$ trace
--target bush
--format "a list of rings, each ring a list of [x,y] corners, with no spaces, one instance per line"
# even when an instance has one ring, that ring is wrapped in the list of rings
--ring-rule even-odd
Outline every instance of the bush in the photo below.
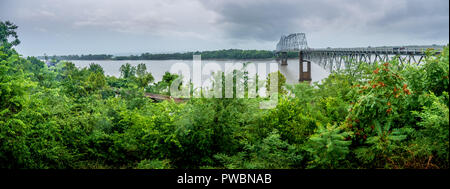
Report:
[[[319,126],[317,132],[309,138],[306,149],[312,156],[312,161],[309,162],[309,168],[340,168],[342,165],[342,161],[346,159],[346,157],[349,152],[349,146],[352,142],[348,140],[349,133],[344,131],[339,127],[328,124],[326,127],[322,126]]]
[[[146,159],[139,162],[136,168],[139,169],[169,169],[171,168],[169,160],[148,160]]]
[[[280,139],[279,133],[275,128],[269,135],[261,141],[254,144],[246,144],[243,151],[238,153],[231,157],[221,153],[215,155],[214,157],[221,162],[224,167],[230,169],[281,169],[286,168],[295,167],[299,165],[303,159],[299,149],[292,145]]]

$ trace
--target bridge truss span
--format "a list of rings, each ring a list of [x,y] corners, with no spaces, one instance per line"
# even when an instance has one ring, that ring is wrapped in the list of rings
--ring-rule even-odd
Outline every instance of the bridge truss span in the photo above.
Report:
[[[435,46],[406,46],[378,47],[356,48],[333,48],[311,49],[305,49],[303,55],[304,53],[304,59],[312,61],[316,63],[324,68],[329,71],[338,70],[344,68],[348,68],[352,64],[356,63],[365,62],[371,64],[377,62],[386,62],[394,58],[398,58],[401,64],[414,63],[419,64],[427,54],[427,52],[431,49],[435,50],[436,53],[440,53],[443,49],[443,46]]]
[[[277,44],[276,48],[276,52],[299,52],[297,51],[308,49],[308,46],[305,33],[295,33],[287,36],[281,36],[280,40]]]

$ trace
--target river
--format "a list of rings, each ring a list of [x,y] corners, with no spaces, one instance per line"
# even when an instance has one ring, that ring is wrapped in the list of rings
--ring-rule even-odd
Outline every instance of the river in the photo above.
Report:
[[[166,71],[170,71],[172,65],[179,63],[183,63],[188,64],[192,71],[192,60],[70,60],[79,68],[88,67],[92,63],[98,64],[103,67],[106,75],[120,77],[120,72],[119,70],[122,64],[129,63],[134,66],[142,63],[146,64],[147,71],[153,74],[155,81],[160,81],[162,77]],[[278,63],[278,68],[282,74],[286,77],[286,82],[291,84],[298,83],[299,73],[299,64],[298,59],[288,59],[288,66],[282,66]],[[242,63],[249,62],[257,64],[260,63],[264,63],[268,65],[270,63],[276,63],[276,60],[272,59],[259,59],[255,60],[202,60],[202,65],[210,63],[216,63],[222,66],[223,71],[225,63]],[[311,64],[312,74],[312,82],[319,82],[328,76],[330,72],[328,72],[318,65],[314,63]],[[266,72],[270,72],[268,66]]]

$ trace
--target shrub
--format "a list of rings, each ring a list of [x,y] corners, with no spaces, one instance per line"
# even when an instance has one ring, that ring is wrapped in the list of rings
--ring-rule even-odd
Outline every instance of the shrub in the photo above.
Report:
[[[328,124],[326,127],[322,126],[318,126],[317,132],[310,137],[306,146],[305,145],[306,151],[312,154],[312,161],[309,162],[309,168],[341,168],[341,162],[346,159],[346,157],[349,152],[349,146],[352,142],[348,140],[349,133],[344,131],[339,127]]]

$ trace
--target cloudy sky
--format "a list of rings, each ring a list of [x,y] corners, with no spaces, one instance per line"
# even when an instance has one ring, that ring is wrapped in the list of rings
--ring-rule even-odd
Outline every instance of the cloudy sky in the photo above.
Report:
[[[429,44],[447,44],[449,40],[449,0],[277,0],[117,0],[0,0],[0,21],[10,20],[19,26],[18,33],[22,42],[17,48],[20,53],[27,55],[41,55],[45,53],[49,55],[103,53],[114,54],[175,52],[237,48],[246,49],[262,49],[273,50],[281,35],[300,32],[305,32],[309,46],[314,48],[327,47],[344,47]]]

